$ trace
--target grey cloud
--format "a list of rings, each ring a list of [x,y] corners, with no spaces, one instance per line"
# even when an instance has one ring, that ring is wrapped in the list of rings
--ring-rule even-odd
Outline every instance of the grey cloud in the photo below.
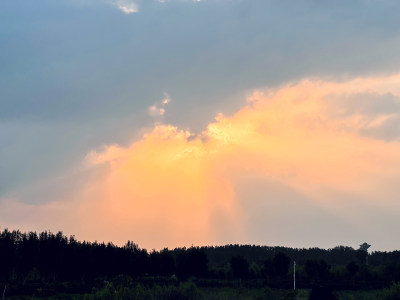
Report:
[[[376,138],[385,140],[390,141],[395,140],[399,141],[400,139],[400,112],[396,115],[392,116],[387,119],[381,124],[379,126],[375,126],[371,127],[367,126],[363,128],[359,129],[362,134]]]
[[[245,95],[249,90],[263,86],[273,86],[308,76],[331,78],[390,72],[400,67],[400,20],[398,14],[400,3],[396,1],[204,1],[193,3],[189,1],[136,1],[141,9],[137,14],[125,15],[113,7],[109,1],[80,0],[66,1],[38,0],[0,0],[0,127],[2,138],[0,146],[3,161],[0,169],[1,193],[41,177],[55,173],[98,145],[111,142],[122,144],[151,122],[145,118],[148,108],[166,92],[174,99],[164,116],[165,122],[201,132],[217,112],[232,113],[243,105]],[[27,164],[32,155],[36,160]]]
[[[239,204],[245,216],[245,224],[247,224],[246,233],[247,242],[251,243],[271,245],[284,245],[298,247],[309,247],[310,245],[329,248],[339,245],[351,245],[358,242],[358,236],[360,232],[356,227],[351,226],[349,221],[326,210],[320,207],[298,191],[274,179],[263,179],[251,177],[247,178],[242,178],[241,183],[237,188],[237,197],[240,202]],[[314,241],[319,241],[317,246]]]
[[[363,121],[359,126],[359,131],[361,134],[375,138],[386,140],[394,140],[400,139],[400,97],[389,93],[383,94],[374,93],[367,93],[344,95],[328,95],[325,100],[327,107],[327,112],[330,117],[337,118],[348,118],[357,115],[363,116]]]
[[[73,172],[75,167],[79,167],[85,156],[90,150],[100,145],[117,143],[123,146],[138,138],[143,133],[137,128],[150,127],[153,122],[146,117],[131,116],[123,119],[108,118],[99,120],[95,119],[89,120],[85,123],[71,122],[61,122],[50,125],[45,123],[35,122],[0,122],[0,179],[0,198],[12,194],[19,195],[24,192],[22,201],[40,203],[51,199],[48,188],[44,188],[41,182],[51,182],[55,177]],[[31,190],[37,183],[45,189],[42,193],[48,193],[46,197],[37,192],[29,194],[23,190]]]
[[[331,114],[338,117],[347,117],[356,114],[361,114],[369,116],[375,116],[383,114],[387,114],[400,113],[400,97],[397,96],[390,93],[382,94],[375,93],[369,92],[371,93],[365,93],[345,95],[330,95],[325,98],[328,103],[328,108]]]
[[[376,196],[366,197],[357,196],[351,193],[337,190],[324,191],[325,197],[319,197],[317,201],[308,198],[300,192],[275,179],[249,177],[241,179],[241,183],[236,190],[238,205],[243,209],[245,229],[245,235],[240,239],[242,243],[269,245],[284,245],[292,247],[319,247],[330,248],[341,245],[356,247],[366,240],[373,245],[373,249],[384,250],[398,249],[398,245],[392,229],[400,226],[400,221],[397,215],[398,205],[392,204],[383,206],[379,204],[379,199],[370,199]],[[390,183],[393,192],[391,196],[396,204],[397,197],[395,192],[398,182]],[[221,241],[230,242],[224,240],[222,235]]]
[[[7,30],[1,38],[5,48],[0,58],[2,66],[0,86],[2,103],[1,118],[39,118],[43,120],[82,119],[113,114],[123,115],[146,109],[156,96],[167,90],[180,104],[182,110],[195,111],[199,108],[203,117],[213,115],[216,109],[223,108],[230,96],[262,85],[272,85],[310,75],[336,76],[393,70],[399,65],[398,18],[394,13],[397,4],[390,2],[375,3],[368,1],[341,2],[229,1],[207,1],[194,4],[178,1],[163,4],[155,1],[140,1],[141,13],[126,17],[100,1],[97,5],[81,6],[59,2],[40,0],[22,10],[20,1],[2,2],[1,26]],[[182,124],[203,123],[188,116],[179,117],[181,110],[177,110],[170,115]]]

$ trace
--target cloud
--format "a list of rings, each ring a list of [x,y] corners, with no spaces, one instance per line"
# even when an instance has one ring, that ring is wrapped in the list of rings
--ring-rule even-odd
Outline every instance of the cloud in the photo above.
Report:
[[[93,150],[86,155],[85,159],[85,163],[90,166],[94,165],[98,165],[111,162],[116,159],[121,158],[124,154],[124,152],[122,148],[121,148],[117,145],[112,145],[108,146],[106,145],[102,147],[102,150],[98,151]]]
[[[26,227],[47,229],[48,224],[75,234],[80,238],[95,240],[111,240],[121,244],[130,238],[147,248],[196,244],[233,243],[270,243],[300,246],[334,246],[340,243],[350,244],[356,238],[365,238],[382,248],[395,247],[394,243],[379,232],[369,220],[391,220],[379,226],[380,230],[388,230],[400,224],[391,214],[400,211],[397,194],[400,177],[400,145],[398,131],[391,140],[382,138],[385,132],[396,132],[399,115],[400,75],[356,79],[343,82],[325,81],[317,79],[307,79],[273,88],[254,91],[247,99],[246,105],[231,116],[220,114],[198,135],[171,125],[158,124],[140,139],[127,146],[112,145],[93,150],[86,155],[84,165],[95,173],[74,196],[37,206],[25,205],[17,201],[3,201],[0,205],[0,219],[21,228]],[[154,106],[158,109],[168,103],[170,98],[166,97]],[[24,218],[17,218],[22,210]],[[375,134],[365,132],[375,129]]]
[[[162,101],[162,104],[165,105],[171,102],[170,96],[166,93],[165,92],[164,97]]]
[[[139,12],[139,6],[135,0],[135,2],[131,0],[113,0],[114,5],[115,5],[122,11],[126,14],[129,14]],[[156,2],[161,3],[166,3],[171,2],[173,1],[165,0],[156,0]],[[188,1],[179,1],[182,2],[201,2],[201,0],[190,0]]]
[[[157,105],[153,105],[149,107],[148,111],[150,116],[163,116],[165,112],[165,109],[163,108],[159,108]]]
[[[139,11],[139,8],[137,4],[131,0],[115,0],[113,3],[122,11],[126,14],[128,14],[135,13]]]
[[[180,0],[180,2],[201,2],[201,0]],[[155,0],[160,3],[172,2],[172,0]]]
[[[336,94],[330,95],[326,97],[331,114],[334,118],[351,119],[358,124],[357,126],[360,133],[380,139],[391,140],[400,138],[400,127],[399,122],[400,114],[400,98],[396,95],[389,93],[377,93],[365,92],[367,93],[344,94],[340,95]]]
[[[163,116],[165,113],[165,106],[171,102],[171,100],[168,94],[166,93],[165,92],[164,97],[161,101],[162,102],[158,102],[148,108],[148,111],[149,115],[154,117],[159,116]]]

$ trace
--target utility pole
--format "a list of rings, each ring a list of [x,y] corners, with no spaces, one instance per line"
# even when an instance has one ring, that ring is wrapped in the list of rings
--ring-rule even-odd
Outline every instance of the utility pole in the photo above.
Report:
[[[296,275],[295,277],[296,273],[295,274],[296,270],[296,263],[294,260],[293,267],[293,271],[294,269],[293,274],[294,278],[293,276],[294,282],[294,290],[296,290],[296,281],[295,283]]]

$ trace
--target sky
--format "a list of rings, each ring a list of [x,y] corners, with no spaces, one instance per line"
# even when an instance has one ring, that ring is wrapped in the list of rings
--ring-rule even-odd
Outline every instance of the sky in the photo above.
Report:
[[[372,244],[371,250],[399,250],[396,232],[400,225],[400,202],[398,190],[400,179],[400,37],[399,1],[389,0],[322,1],[222,0],[1,0],[0,5],[0,227],[25,231],[62,231],[81,240],[112,242],[121,246],[129,239],[148,249],[197,245],[254,244],[276,246],[332,248],[341,244],[358,248],[363,241]]]

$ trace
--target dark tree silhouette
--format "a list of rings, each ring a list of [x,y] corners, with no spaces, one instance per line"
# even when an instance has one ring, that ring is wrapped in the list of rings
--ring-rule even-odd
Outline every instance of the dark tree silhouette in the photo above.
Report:
[[[346,267],[346,269],[350,277],[354,277],[356,275],[360,268],[356,262],[352,261],[353,262],[348,263]]]
[[[170,276],[174,274],[175,270],[175,260],[173,254],[166,248],[161,251],[160,252],[160,272],[159,274],[163,276]],[[207,264],[208,262],[206,257],[206,259],[205,264],[207,269]]]
[[[242,256],[234,256],[231,258],[230,265],[231,269],[233,273],[234,277],[239,278],[247,278],[249,274],[249,264],[247,260]]]
[[[185,251],[180,251],[177,256],[177,275],[182,278],[186,278],[192,276],[201,277],[205,277],[207,273],[208,265],[208,259],[206,253],[202,249],[198,248],[191,247]]]
[[[263,263],[263,267],[262,272],[263,276],[267,278],[273,278],[275,275],[275,271],[274,264],[272,260],[265,260]]]
[[[318,261],[314,260],[307,260],[305,266],[305,270],[309,278],[313,279],[314,280],[323,279],[327,279],[329,276],[329,272],[330,266],[322,259]]]
[[[274,256],[273,261],[274,268],[276,275],[278,275],[280,277],[285,277],[288,273],[289,268],[291,259],[285,254],[281,252],[279,252]]]
[[[329,285],[335,284],[335,289],[381,289],[389,286],[391,282],[400,282],[400,251],[372,252],[369,256],[369,266],[364,265],[365,254],[351,248],[341,246],[330,249],[321,249],[317,248],[303,249],[246,245],[230,245],[215,247],[204,247],[178,248],[171,250],[165,249],[149,253],[130,240],[123,247],[108,243],[77,241],[74,236],[68,238],[61,233],[43,232],[38,234],[33,232],[25,233],[4,229],[0,234],[0,286],[7,286],[7,294],[18,293],[29,295],[39,287],[45,287],[49,290],[66,289],[71,292],[82,293],[117,277],[124,282],[130,280],[137,283],[146,283],[173,284],[176,280],[170,277],[175,273],[180,281],[194,276],[201,282],[214,285],[227,284],[231,278],[231,270],[236,278],[242,278],[248,287],[263,282],[275,288],[287,288],[291,278],[287,277],[291,260],[295,260],[299,268],[297,287],[302,288],[311,288],[314,283]],[[355,263],[361,255],[361,266]],[[248,265],[253,265],[250,273]]]

